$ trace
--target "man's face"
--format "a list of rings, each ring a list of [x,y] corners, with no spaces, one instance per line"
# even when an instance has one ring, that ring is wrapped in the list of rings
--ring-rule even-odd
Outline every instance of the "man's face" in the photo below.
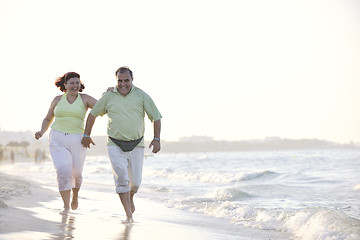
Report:
[[[132,87],[132,83],[133,79],[132,79],[130,74],[129,71],[125,71],[124,73],[118,73],[117,76],[118,83],[117,84],[117,88],[118,92],[124,96],[125,96],[130,92]]]

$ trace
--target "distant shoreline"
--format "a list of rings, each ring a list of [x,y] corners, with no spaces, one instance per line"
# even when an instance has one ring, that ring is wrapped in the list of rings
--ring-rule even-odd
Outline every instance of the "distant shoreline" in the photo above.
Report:
[[[258,140],[243,140],[237,141],[215,140],[211,137],[205,136],[192,136],[182,138],[177,141],[171,141],[161,140],[161,152],[168,153],[212,152],[225,152],[248,151],[262,151],[285,150],[325,149],[360,149],[359,145],[352,142],[345,144],[341,144],[329,141],[316,139],[292,139],[276,137],[270,137]],[[24,157],[38,159],[38,153],[41,149],[42,156],[49,157],[48,148],[49,143],[46,135],[38,141],[34,139],[34,133],[29,131],[25,132],[14,132],[0,131],[0,159],[6,160],[11,158],[11,152],[15,152],[15,158],[20,158]],[[88,151],[87,155],[107,155],[107,136],[91,136],[96,145],[91,147]],[[149,145],[149,141],[145,139],[145,146]],[[146,148],[146,152],[152,153]],[[19,145],[26,144],[23,146]]]
[[[291,140],[293,139],[277,139],[279,140],[265,141],[222,141],[200,142],[162,142],[163,151],[170,152],[194,152],[211,151],[215,152],[224,151],[249,151],[272,150],[291,150],[314,149],[360,149],[353,144],[338,144],[326,141],[313,139]]]
[[[161,152],[168,153],[210,152],[227,152],[244,151],[289,150],[321,149],[360,149],[359,147],[352,143],[346,144],[340,144],[328,141],[315,139],[299,139],[301,140],[274,138],[261,140],[233,141],[221,141],[213,140],[201,141],[195,137],[193,141],[161,141]],[[94,136],[93,139],[96,144],[88,153],[102,151],[106,152],[107,136]],[[148,141],[145,146],[149,145]]]

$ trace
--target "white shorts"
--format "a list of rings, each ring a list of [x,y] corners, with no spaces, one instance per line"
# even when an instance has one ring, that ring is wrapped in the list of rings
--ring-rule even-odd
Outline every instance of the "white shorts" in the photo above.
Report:
[[[86,149],[81,143],[82,138],[84,134],[73,134],[63,133],[55,130],[51,130],[50,135],[50,145],[49,145],[51,157],[52,157],[54,166],[56,170],[59,190],[64,191],[69,190],[73,188],[80,188],[82,181],[82,173],[85,159],[86,155]]]
[[[123,152],[120,147],[116,146],[108,146],[108,151],[110,160],[112,167],[116,193],[125,193],[131,191],[136,193],[141,183],[142,179],[142,175],[144,152],[144,147],[135,147],[132,151],[128,152]]]

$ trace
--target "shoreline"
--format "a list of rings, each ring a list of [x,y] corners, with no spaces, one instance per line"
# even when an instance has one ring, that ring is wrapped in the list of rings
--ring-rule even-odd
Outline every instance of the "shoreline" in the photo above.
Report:
[[[50,232],[53,232],[57,229],[54,227],[55,223],[44,219],[38,218],[32,210],[30,209],[42,207],[41,201],[45,199],[49,201],[55,199],[56,193],[48,189],[43,188],[34,182],[23,179],[15,175],[11,175],[0,172],[1,187],[0,188],[0,200],[1,204],[0,209],[0,239],[16,239],[16,233],[21,232],[31,232],[42,236],[46,235]]]
[[[126,240],[135,239],[170,239],[174,240],[191,239],[201,240],[218,239],[289,239],[282,233],[270,230],[262,230],[229,224],[220,218],[216,218],[172,208],[168,208],[159,203],[139,197],[135,199],[136,211],[134,215],[135,223],[129,226],[120,223],[126,217],[117,194],[107,191],[102,192],[94,191],[90,183],[84,184],[79,196],[79,209],[64,217],[59,214],[62,202],[59,195],[53,187],[44,185],[13,175],[5,174],[0,171],[0,180],[5,183],[0,187],[1,199],[8,206],[0,208],[0,240],[31,239],[122,239]]]

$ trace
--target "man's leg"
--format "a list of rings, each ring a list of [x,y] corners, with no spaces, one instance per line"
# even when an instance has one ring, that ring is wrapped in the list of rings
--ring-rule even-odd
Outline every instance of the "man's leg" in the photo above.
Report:
[[[74,188],[72,189],[73,195],[71,203],[71,208],[72,210],[76,210],[78,207],[78,193],[80,189],[81,188]]]
[[[135,206],[133,198],[134,196],[137,191],[138,190],[134,191],[132,187],[132,190],[130,192],[130,197],[131,211],[133,214],[135,211]]]
[[[137,192],[140,186],[142,179],[143,160],[144,156],[144,148],[142,147],[137,147],[132,151],[131,152],[129,158],[129,163],[128,172],[131,189],[130,194],[131,211],[133,212],[135,211],[134,196]]]
[[[113,171],[114,183],[115,181],[116,192],[119,196],[127,217],[127,219],[122,223],[132,223],[133,221],[131,209],[130,194],[130,190],[128,172],[128,154],[123,152],[119,147],[115,146],[108,146],[108,151]]]
[[[130,197],[130,193],[128,192],[126,193],[119,193],[119,196],[123,206],[126,213],[127,219],[122,222],[126,224],[130,223],[133,223],[134,221],[132,215],[131,206]]]

